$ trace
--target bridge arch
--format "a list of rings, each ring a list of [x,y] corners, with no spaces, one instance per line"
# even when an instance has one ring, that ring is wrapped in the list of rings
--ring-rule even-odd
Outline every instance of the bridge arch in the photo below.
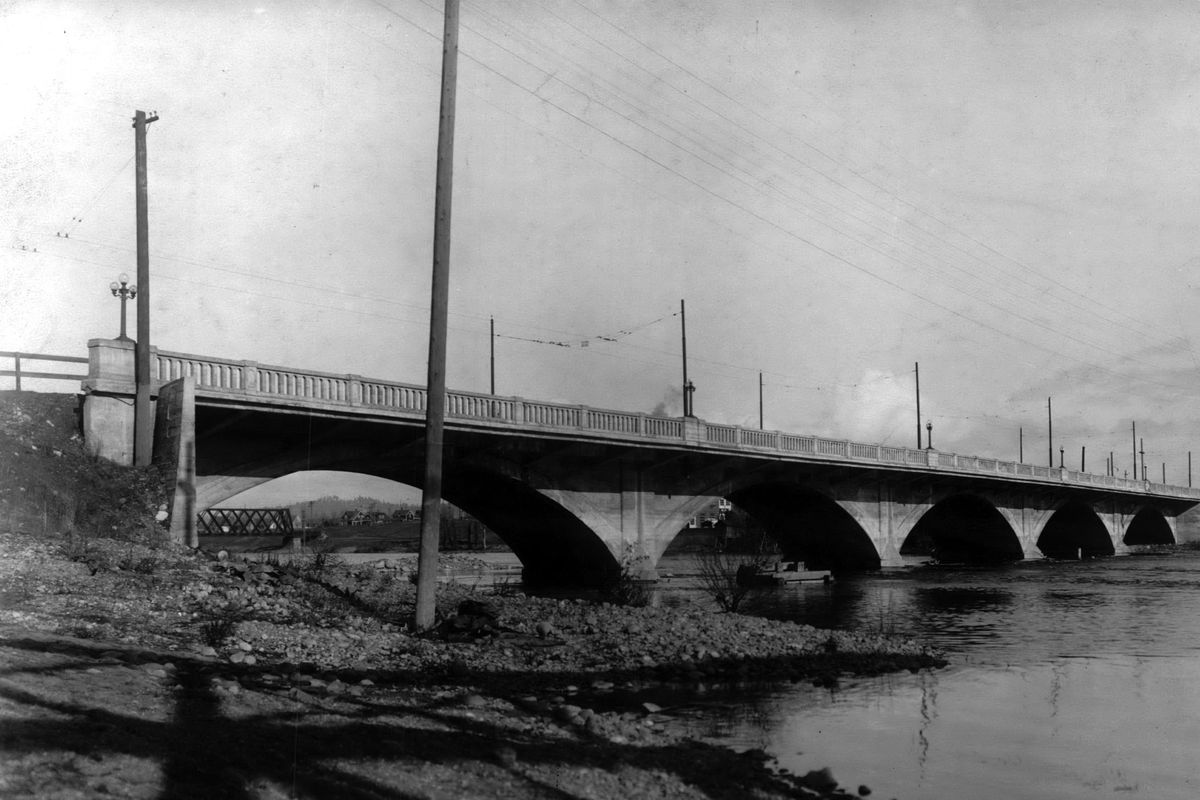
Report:
[[[726,497],[762,525],[780,546],[786,558],[805,561],[811,568],[841,571],[879,568],[881,560],[878,551],[860,522],[836,500],[811,487],[780,482],[755,484],[733,490]]]
[[[446,499],[473,516],[501,538],[513,551],[523,565],[523,581],[528,585],[580,584],[598,586],[619,567],[616,556],[594,530],[583,521],[578,513],[529,483],[499,471],[478,465],[457,467],[444,478],[444,494]]]
[[[1080,501],[1072,500],[1062,505],[1050,516],[1037,540],[1037,547],[1047,558],[1070,559],[1109,556],[1115,553],[1112,536],[1103,520],[1091,506]]]
[[[1130,523],[1123,538],[1123,543],[1128,546],[1174,544],[1175,537],[1168,522],[1161,512],[1151,507],[1145,507],[1138,511]]]
[[[936,503],[920,517],[900,547],[900,554],[904,556],[926,556],[953,563],[1001,563],[1023,559],[1023,551],[1017,534],[1010,523],[994,504],[978,495],[961,493],[947,496]]]

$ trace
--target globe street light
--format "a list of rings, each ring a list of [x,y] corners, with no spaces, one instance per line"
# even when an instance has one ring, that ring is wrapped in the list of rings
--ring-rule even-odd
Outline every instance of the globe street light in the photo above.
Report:
[[[932,451],[932,422],[928,420],[926,424],[927,436],[927,449]]]
[[[120,333],[116,340],[120,341],[132,341],[126,334],[126,303],[128,299],[136,298],[137,286],[128,284],[128,276],[125,272],[118,275],[118,281],[110,282],[110,289],[114,297],[118,297],[121,302],[121,314]]]

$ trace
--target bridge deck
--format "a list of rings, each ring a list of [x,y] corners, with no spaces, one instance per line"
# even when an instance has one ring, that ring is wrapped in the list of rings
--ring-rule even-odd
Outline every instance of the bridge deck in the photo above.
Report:
[[[476,427],[637,443],[681,444],[711,450],[758,454],[788,459],[840,462],[909,470],[959,474],[1043,484],[1068,485],[1126,493],[1184,499],[1200,499],[1200,489],[934,450],[923,450],[710,423],[696,418],[682,418],[544,402],[461,391],[447,391],[447,424],[468,424]],[[305,371],[242,361],[152,350],[152,374],[159,385],[187,376],[195,379],[197,400],[311,413],[316,412],[424,420],[427,392],[422,386],[362,377]],[[132,392],[131,376],[104,374],[98,345],[119,345],[106,339],[90,342],[91,363],[84,390],[107,392]]]

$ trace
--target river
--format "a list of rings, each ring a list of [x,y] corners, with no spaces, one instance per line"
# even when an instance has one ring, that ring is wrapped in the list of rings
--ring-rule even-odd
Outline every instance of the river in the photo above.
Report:
[[[1194,799],[1200,796],[1200,551],[1178,551],[1170,554],[1133,556],[1078,562],[1033,562],[994,568],[920,567],[849,577],[829,585],[810,584],[769,590],[746,607],[747,612],[827,627],[878,630],[917,638],[945,649],[952,665],[939,671],[848,680],[832,691],[805,685],[691,695],[672,708],[674,725],[699,738],[740,748],[763,748],[794,773],[827,767],[852,790],[864,783],[875,797],[927,800],[946,798],[1070,798],[1129,797]],[[698,593],[688,559],[665,559],[659,570],[677,575],[664,589],[667,603]]]

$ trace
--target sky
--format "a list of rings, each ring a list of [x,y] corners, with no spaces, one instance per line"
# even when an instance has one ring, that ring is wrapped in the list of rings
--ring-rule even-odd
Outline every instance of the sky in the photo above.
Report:
[[[681,300],[686,302],[687,366],[701,419],[758,427],[760,374],[765,428],[915,447],[917,363],[922,414],[938,450],[1047,463],[1047,398],[1053,397],[1053,449],[1064,448],[1066,465],[1103,473],[1110,450],[1120,474],[1131,469],[1134,421],[1151,477],[1186,484],[1188,451],[1199,450],[1197,272],[1200,262],[1200,6],[1190,2],[770,2],[750,0],[463,0],[456,113],[447,380],[450,388],[487,392],[493,343],[497,394],[637,411],[681,414]],[[107,285],[120,273],[136,274],[132,114],[137,109],[158,113],[148,135],[151,338],[160,349],[423,384],[426,376],[443,5],[433,0],[220,1],[19,0],[0,4],[0,270],[0,349],[83,356],[88,338],[116,336],[120,310]]]

